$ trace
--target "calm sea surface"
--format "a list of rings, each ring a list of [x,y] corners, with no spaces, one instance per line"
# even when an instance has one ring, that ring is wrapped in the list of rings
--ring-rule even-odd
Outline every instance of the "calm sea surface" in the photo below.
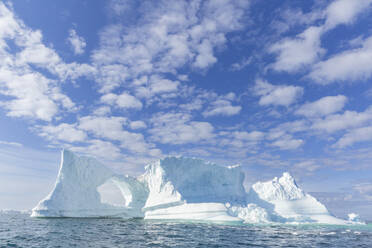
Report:
[[[222,225],[203,223],[185,223],[133,220],[107,219],[75,219],[69,218],[41,219],[31,218],[26,214],[8,214],[0,213],[0,247],[189,247],[285,247],[372,247],[372,224],[359,226],[292,225]]]

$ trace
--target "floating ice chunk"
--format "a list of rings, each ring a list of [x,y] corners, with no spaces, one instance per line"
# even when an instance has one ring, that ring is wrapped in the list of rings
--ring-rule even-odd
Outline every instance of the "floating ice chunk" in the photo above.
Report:
[[[252,204],[248,204],[246,207],[238,206],[232,206],[228,209],[228,213],[233,216],[235,216],[241,219],[246,223],[267,223],[271,222],[271,219],[268,213],[264,208],[260,207],[255,204],[251,203]]]
[[[348,213],[348,218],[349,222],[356,223],[364,223],[364,221],[362,221],[359,215],[359,214],[354,213],[350,213],[349,215]]]

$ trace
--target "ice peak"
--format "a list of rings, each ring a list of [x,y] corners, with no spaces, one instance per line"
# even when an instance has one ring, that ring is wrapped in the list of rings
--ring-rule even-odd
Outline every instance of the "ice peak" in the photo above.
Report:
[[[282,177],[290,179],[294,179],[293,178],[289,172],[283,172],[283,173]]]
[[[256,194],[257,194],[259,198],[269,201],[276,200],[291,200],[303,198],[305,194],[297,185],[294,179],[288,172],[284,172],[282,176],[279,179],[275,176],[273,180],[265,182],[259,182],[253,185],[251,190]]]

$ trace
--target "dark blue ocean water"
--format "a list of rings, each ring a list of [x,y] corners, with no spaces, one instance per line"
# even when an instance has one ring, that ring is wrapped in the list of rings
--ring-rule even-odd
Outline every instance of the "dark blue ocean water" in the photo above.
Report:
[[[0,247],[185,247],[189,248],[196,247],[300,247],[372,247],[372,225],[356,226],[295,225],[222,225],[206,223],[187,223],[135,220],[107,219],[79,219],[67,218],[45,219],[30,218],[25,214],[16,214],[0,214]]]

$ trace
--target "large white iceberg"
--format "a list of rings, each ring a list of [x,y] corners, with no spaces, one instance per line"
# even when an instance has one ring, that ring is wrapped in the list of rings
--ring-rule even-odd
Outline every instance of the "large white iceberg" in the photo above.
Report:
[[[284,173],[282,177],[266,182],[259,182],[253,185],[247,194],[243,186],[244,176],[239,166],[224,167],[198,159],[178,157],[170,157],[160,160],[145,167],[145,173],[137,178],[116,174],[94,159],[85,157],[79,157],[64,149],[62,153],[61,166],[55,186],[51,193],[32,210],[32,216],[37,217],[110,217],[156,219],[189,220],[227,222],[264,223],[317,223],[342,224],[353,223],[332,216],[324,205],[298,187],[292,176],[288,173]],[[98,189],[108,183],[115,185],[117,194],[124,199],[124,204],[111,204],[104,201]]]

